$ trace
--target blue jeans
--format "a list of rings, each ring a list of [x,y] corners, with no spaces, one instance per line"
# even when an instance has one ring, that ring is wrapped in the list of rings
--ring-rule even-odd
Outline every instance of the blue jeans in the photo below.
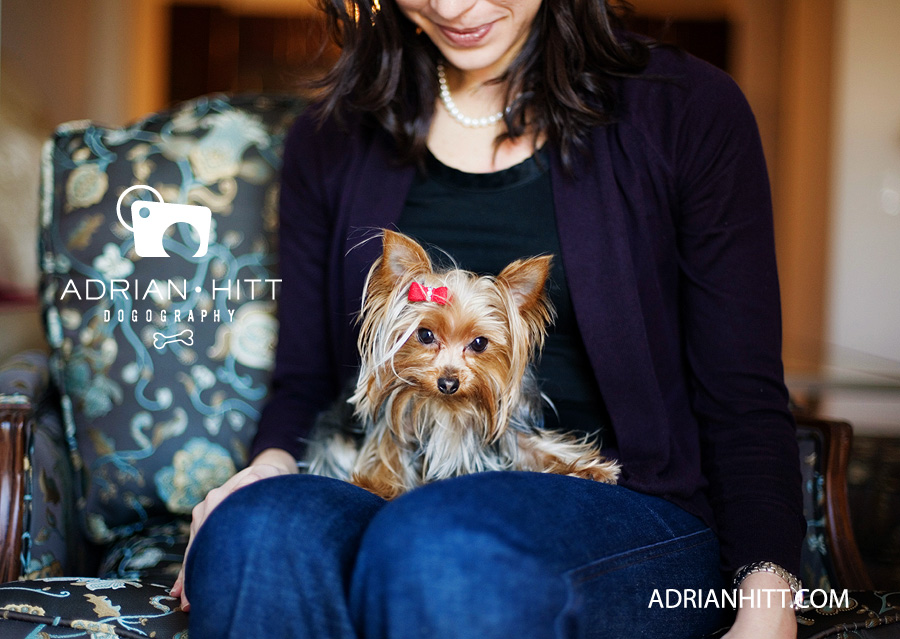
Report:
[[[310,637],[318,639],[496,638],[681,637],[695,639],[724,625],[723,611],[715,608],[663,608],[649,605],[655,588],[665,597],[665,589],[720,589],[724,585],[718,567],[718,542],[712,531],[696,518],[667,501],[623,488],[565,476],[519,472],[476,474],[434,483],[388,502],[347,483],[314,476],[284,476],[261,481],[232,494],[212,514],[199,532],[186,563],[191,639],[218,638]]]

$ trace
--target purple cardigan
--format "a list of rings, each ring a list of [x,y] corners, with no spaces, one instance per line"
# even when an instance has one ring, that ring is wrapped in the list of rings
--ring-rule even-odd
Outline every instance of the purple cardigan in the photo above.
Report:
[[[770,560],[799,575],[801,543],[804,535],[798,451],[781,364],[781,323],[769,184],[755,120],[741,92],[727,75],[686,55],[656,49],[646,74],[657,77],[621,81],[622,109],[617,123],[593,130],[589,156],[576,158],[575,171],[567,174],[553,148],[550,169],[563,261],[579,326],[615,431],[618,449],[604,448],[624,465],[620,484],[636,491],[662,496],[700,517],[719,534],[723,570],[731,571],[751,561]],[[415,171],[393,160],[391,139],[382,131],[355,124],[343,129],[330,122],[318,129],[307,112],[299,118],[286,140],[281,193],[279,339],[270,400],[264,410],[252,454],[269,447],[284,448],[299,457],[315,414],[332,401],[357,364],[353,323],[368,267],[380,253],[380,241],[360,243],[378,229],[396,224]]]

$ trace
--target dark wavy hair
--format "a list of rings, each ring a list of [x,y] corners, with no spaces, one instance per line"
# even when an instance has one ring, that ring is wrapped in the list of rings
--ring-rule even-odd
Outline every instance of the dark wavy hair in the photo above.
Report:
[[[589,129],[614,121],[617,108],[617,78],[639,75],[649,61],[649,44],[628,34],[622,26],[623,14],[631,9],[627,3],[608,0],[543,0],[522,50],[497,83],[507,82],[506,103],[512,107],[505,116],[506,131],[497,138],[496,143],[523,135],[544,136],[559,149],[565,166],[570,166],[574,152],[585,149]],[[341,49],[341,56],[328,73],[313,84],[318,93],[318,106],[322,119],[334,116],[341,122],[348,113],[358,112],[373,120],[393,136],[402,160],[421,164],[439,89],[435,71],[441,53],[425,34],[417,35],[416,26],[404,16],[393,0],[319,0],[319,8],[325,12],[330,35]]]

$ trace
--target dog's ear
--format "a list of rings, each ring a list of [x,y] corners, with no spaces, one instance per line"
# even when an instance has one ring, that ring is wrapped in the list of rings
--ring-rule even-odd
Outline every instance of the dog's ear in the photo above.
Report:
[[[516,260],[503,269],[497,278],[507,285],[520,312],[526,312],[546,304],[545,286],[548,279],[552,261],[552,256],[541,256],[524,260]]]
[[[379,268],[379,275],[395,282],[410,274],[415,275],[431,272],[432,268],[431,262],[423,248],[411,238],[405,235],[386,229],[383,235],[383,253]]]

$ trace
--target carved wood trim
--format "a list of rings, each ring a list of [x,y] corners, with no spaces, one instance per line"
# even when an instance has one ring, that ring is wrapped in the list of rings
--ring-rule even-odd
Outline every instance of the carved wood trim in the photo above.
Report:
[[[12,581],[18,578],[21,572],[21,561],[20,557],[22,540],[25,484],[25,465],[31,404],[19,402],[15,403],[0,400],[0,582]]]

